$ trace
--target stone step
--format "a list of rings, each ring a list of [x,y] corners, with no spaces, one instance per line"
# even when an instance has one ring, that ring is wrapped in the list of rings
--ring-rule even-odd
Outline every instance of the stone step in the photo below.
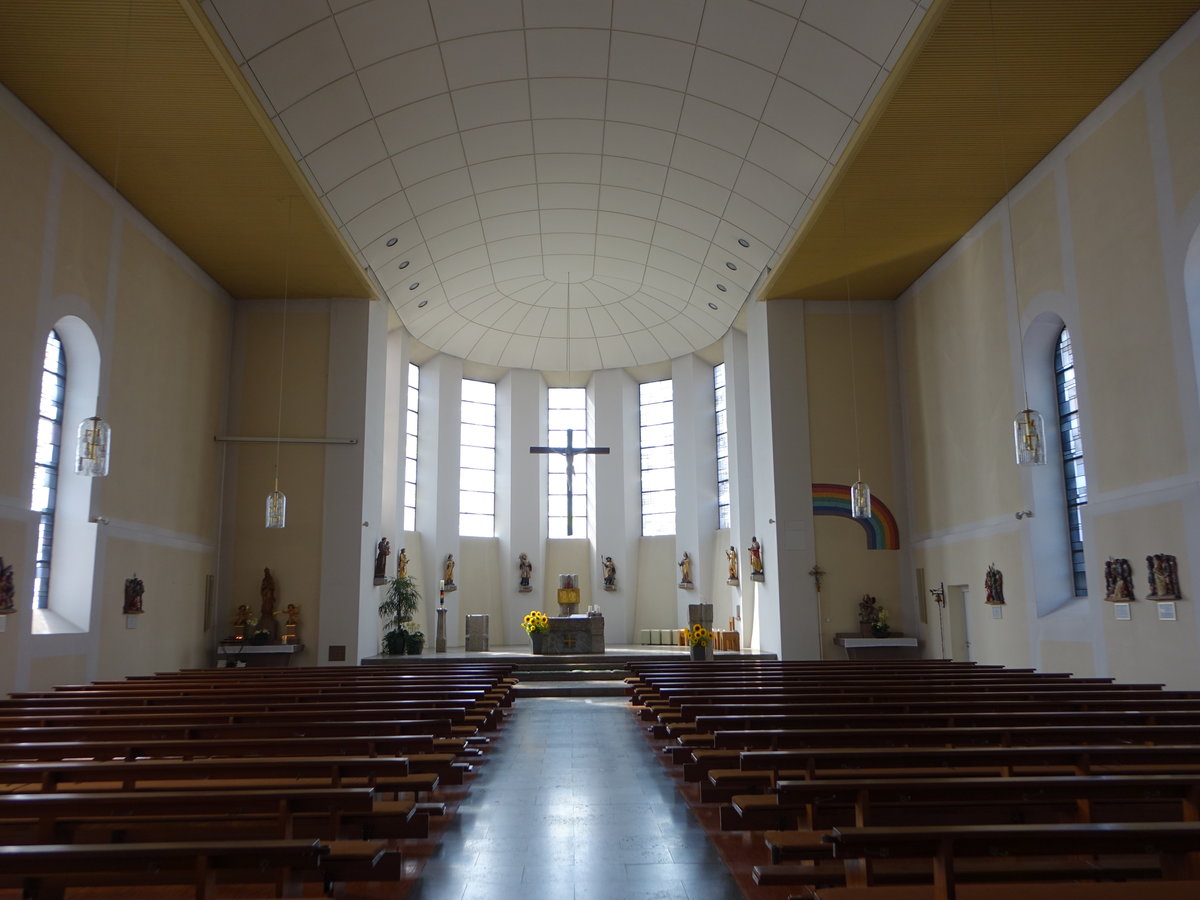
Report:
[[[571,681],[622,681],[628,674],[627,670],[617,669],[591,669],[583,670],[577,669],[531,668],[519,667],[514,675],[522,682]]]
[[[626,697],[625,686],[619,682],[590,680],[560,681],[539,681],[529,682],[523,681],[515,687],[516,699],[539,697]]]

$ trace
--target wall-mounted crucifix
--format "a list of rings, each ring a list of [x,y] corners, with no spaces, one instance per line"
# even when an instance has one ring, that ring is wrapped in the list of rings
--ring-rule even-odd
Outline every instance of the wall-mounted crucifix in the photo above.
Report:
[[[573,429],[567,429],[567,447],[531,447],[530,452],[536,454],[545,454],[556,453],[563,454],[566,459],[566,483],[567,517],[566,532],[568,536],[573,535],[573,495],[574,457],[579,454],[598,455],[607,455],[611,452],[609,447],[575,447],[573,443]]]

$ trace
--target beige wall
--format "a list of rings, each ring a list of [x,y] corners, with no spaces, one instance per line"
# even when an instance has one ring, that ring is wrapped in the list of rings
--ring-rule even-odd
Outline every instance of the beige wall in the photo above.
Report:
[[[230,443],[225,445],[227,481],[226,540],[224,547],[226,577],[221,586],[220,616],[228,623],[238,605],[247,604],[257,618],[261,610],[260,588],[266,568],[276,581],[278,609],[293,603],[301,608],[305,649],[297,657],[298,664],[317,664],[316,638],[320,629],[321,548],[324,538],[325,468],[328,454],[337,450],[320,444]],[[230,435],[241,437],[325,437],[330,327],[329,305],[322,301],[289,302],[286,313],[282,302],[242,302],[238,304],[231,370],[233,374]],[[265,499],[274,486],[278,458],[278,487],[287,497],[286,528],[265,529]],[[281,402],[281,357],[283,386]]]
[[[1183,295],[1182,250],[1193,240],[1200,200],[1200,133],[1195,111],[1200,105],[1200,20],[1193,20],[1032,172],[1011,196],[1015,283],[1008,267],[1007,204],[1001,203],[907,292],[898,306],[899,339],[912,509],[914,566],[924,569],[927,584],[969,584],[968,628],[975,660],[1194,687],[1200,686],[1200,633],[1192,605],[1199,589],[1193,552],[1200,515],[1195,428],[1197,420],[1194,350],[1187,335],[1193,328]],[[1014,466],[1010,422],[1020,405],[1021,335],[1047,334],[1066,322],[1074,343],[1089,492],[1084,521],[1089,594],[1053,610],[1060,590],[1044,538],[1066,532],[1058,463],[1034,473]],[[1130,621],[1115,621],[1113,605],[1103,601],[1105,559],[1128,557],[1137,575],[1137,596],[1146,596],[1144,556],[1155,552],[1177,555],[1184,594],[1174,622],[1160,621],[1155,604],[1132,603]],[[983,574],[993,561],[1004,573],[1008,604],[998,620],[983,604]],[[1025,356],[1025,372],[1051,386],[1050,358]],[[937,655],[936,609],[929,608],[925,653]],[[1051,402],[1043,411],[1057,452],[1056,412]],[[1033,508],[1036,518],[1017,521],[1013,512]]]
[[[1082,326],[1081,347],[1095,410],[1127,410],[1143,440],[1130,440],[1129,422],[1118,423],[1116,416],[1090,415],[1092,441],[1088,451],[1089,484],[1102,490],[1125,488],[1183,472],[1186,468],[1173,348],[1163,337],[1171,332],[1152,154],[1145,98],[1139,94],[1125,102],[1067,156],[1068,198],[1077,267],[1078,303]]]
[[[900,484],[894,466],[896,436],[892,432],[890,352],[893,314],[891,305],[855,304],[852,315],[842,303],[807,305],[805,330],[812,454],[812,481],[848,485],[857,479],[860,466],[863,480],[870,485],[874,502],[882,501],[901,522],[905,513]],[[872,594],[888,610],[893,631],[910,631],[909,608],[901,588],[900,551],[867,548],[865,529],[855,520],[821,516],[814,519],[814,538],[817,562],[824,571],[819,618],[822,656],[841,659],[843,652],[832,643],[837,633],[858,633],[857,604],[863,594]]]
[[[1200,118],[1196,114],[1196,85],[1200,83],[1200,42],[1192,42],[1174,58],[1167,62],[1160,80],[1164,109],[1168,150],[1170,155],[1172,182],[1174,186],[1174,212],[1181,218],[1200,193]]]
[[[52,159],[51,152],[0,106],[0,194],[5,199],[0,208],[0,270],[5,274],[0,280],[0,304],[6,335],[22,335],[31,340],[37,328],[41,253]],[[25,421],[29,415],[33,379],[40,377],[29,353],[19,351],[16,340],[9,339],[5,353],[0,353],[0,421],[12,423]],[[10,437],[0,442],[0,497],[22,498],[28,506],[28,459],[33,444]],[[0,552],[7,560],[16,556],[16,548]]]
[[[7,617],[0,641],[0,692],[202,664],[207,660],[209,636],[204,633],[206,576],[215,571],[220,467],[212,436],[223,430],[231,308],[227,295],[149,225],[9,94],[0,91],[0,266],[0,317],[7,342],[0,358],[0,416],[11,426],[0,446],[0,556],[14,566],[18,613]],[[90,619],[82,617],[83,633],[34,633],[30,607],[37,524],[28,508],[42,355],[48,330],[68,314],[87,324],[100,349],[98,411],[114,428],[110,476],[89,483],[92,514],[109,519],[109,526],[83,529],[96,539]],[[145,582],[144,612],[129,628],[121,611],[124,581],[135,574]],[[72,471],[75,422],[65,422],[62,479],[82,479]],[[74,559],[90,558],[64,541],[54,551]]]
[[[910,291],[898,311],[898,346],[905,395],[902,408],[907,422],[913,530],[920,535],[991,517],[1008,508],[1019,487],[1018,473],[1011,464],[1012,451],[1007,439],[1019,400],[1014,394],[1009,344],[1009,311],[1005,304],[1001,228],[990,225],[958,247]]]

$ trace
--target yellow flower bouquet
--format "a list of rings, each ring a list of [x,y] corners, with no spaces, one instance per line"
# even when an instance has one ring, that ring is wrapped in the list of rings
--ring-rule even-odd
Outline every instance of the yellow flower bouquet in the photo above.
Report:
[[[688,634],[689,645],[694,646],[705,647],[713,640],[713,632],[703,627],[700,623],[693,624]]]
[[[543,633],[548,631],[549,623],[549,618],[546,613],[539,610],[532,610],[522,619],[522,626],[526,631],[530,635]]]

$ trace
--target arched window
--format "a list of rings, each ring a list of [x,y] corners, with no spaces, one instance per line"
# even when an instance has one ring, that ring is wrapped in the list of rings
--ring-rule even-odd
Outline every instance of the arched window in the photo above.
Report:
[[[1076,385],[1074,359],[1069,331],[1063,328],[1058,339],[1054,362],[1067,514],[1074,593],[1078,597],[1087,596],[1086,568],[1082,517],[1082,508],[1087,502],[1087,488]]]
[[[46,609],[49,605],[49,588],[62,439],[63,413],[66,391],[67,367],[62,343],[57,332],[51,329],[45,346],[32,486],[31,509],[39,514],[38,534],[34,581],[33,609]]]
[[[77,315],[65,315],[54,322],[46,344],[32,481],[31,507],[40,515],[34,585],[32,633],[84,633],[91,627],[92,605],[99,511],[92,511],[92,478],[77,474],[69,461],[74,449],[76,429],[87,418],[96,415],[100,381],[100,350],[91,327]],[[68,463],[62,464],[62,450],[64,429]]]

